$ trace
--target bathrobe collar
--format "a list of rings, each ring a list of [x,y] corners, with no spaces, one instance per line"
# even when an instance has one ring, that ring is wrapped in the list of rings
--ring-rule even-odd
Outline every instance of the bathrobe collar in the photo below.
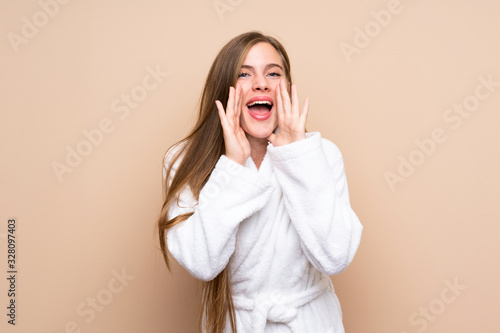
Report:
[[[248,158],[246,162],[245,167],[255,171],[259,173],[258,174],[267,179],[271,179],[271,177],[273,173],[273,169],[270,157],[268,152],[266,150],[266,153],[260,166],[258,169],[255,163],[251,157]]]

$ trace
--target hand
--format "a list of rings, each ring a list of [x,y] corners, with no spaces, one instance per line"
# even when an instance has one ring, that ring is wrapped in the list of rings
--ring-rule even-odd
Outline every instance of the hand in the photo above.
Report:
[[[285,86],[285,82],[282,78],[276,88],[276,97],[278,116],[278,123],[279,133],[275,135],[274,133],[267,137],[267,140],[275,146],[280,146],[304,139],[306,138],[305,131],[305,125],[307,117],[309,104],[309,98],[306,98],[304,104],[302,112],[299,112],[299,104],[296,85],[292,85],[291,91],[292,95],[292,101]]]
[[[250,155],[251,150],[250,145],[244,131],[240,126],[240,118],[242,106],[241,93],[241,87],[236,84],[236,89],[230,86],[230,90],[226,111],[225,113],[222,103],[218,100],[215,102],[217,106],[220,119],[223,130],[225,145],[226,156],[230,159],[244,166]]]

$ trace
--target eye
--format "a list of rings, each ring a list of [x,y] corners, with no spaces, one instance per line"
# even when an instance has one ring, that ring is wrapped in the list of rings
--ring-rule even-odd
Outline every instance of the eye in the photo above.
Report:
[[[280,77],[281,75],[281,74],[276,72],[272,72],[267,75],[269,75],[273,77]]]
[[[240,77],[245,77],[249,76],[249,74],[244,72],[241,73],[237,76]]]

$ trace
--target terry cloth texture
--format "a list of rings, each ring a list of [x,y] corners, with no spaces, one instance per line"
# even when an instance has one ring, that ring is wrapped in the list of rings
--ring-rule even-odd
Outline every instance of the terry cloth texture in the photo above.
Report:
[[[202,280],[213,280],[229,263],[238,329],[239,333],[281,332],[312,333],[325,332],[344,333],[340,304],[328,275],[338,274],[347,268],[353,259],[359,244],[363,227],[350,205],[348,190],[342,155],[335,144],[321,137],[320,133],[307,133],[307,138],[284,146],[275,147],[270,143],[259,170],[250,157],[244,167],[222,155],[201,192],[198,201],[194,198],[189,188],[185,189],[169,210],[169,218],[188,212],[195,212],[188,219],[170,229],[167,234],[167,245],[172,256],[193,276]],[[164,174],[172,155],[176,147],[166,154]],[[175,173],[178,164],[170,172]]]

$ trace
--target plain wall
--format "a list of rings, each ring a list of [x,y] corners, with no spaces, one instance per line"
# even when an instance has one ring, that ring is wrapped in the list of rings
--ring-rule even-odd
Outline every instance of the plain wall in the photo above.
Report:
[[[183,1],[68,1],[60,5],[53,0],[0,2],[0,113],[0,178],[0,304],[1,332],[109,332],[188,333],[196,330],[199,290],[196,281],[175,264],[169,274],[157,248],[155,224],[162,202],[161,183],[162,156],[167,148],[186,134],[194,122],[197,104],[209,67],[220,48],[234,36],[255,28],[280,39],[288,50],[301,101],[309,95],[311,102],[307,128],[335,142],[343,152],[352,205],[365,228],[359,251],[349,269],[332,278],[343,309],[347,333],[496,332],[500,329],[499,203],[500,47],[500,2],[490,0],[264,1],[225,0]],[[7,219],[17,219],[17,326],[7,325]],[[85,157],[68,157],[68,151],[79,149]],[[156,81],[147,77],[152,70],[158,72]]]

